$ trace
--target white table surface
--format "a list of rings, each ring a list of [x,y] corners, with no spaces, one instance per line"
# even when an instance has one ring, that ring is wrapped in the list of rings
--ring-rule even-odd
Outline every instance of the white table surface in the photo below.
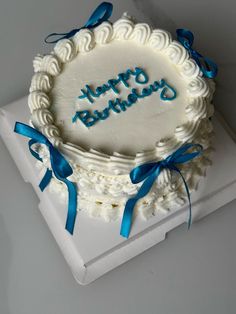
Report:
[[[89,285],[84,287],[77,284],[74,279],[38,209],[38,200],[31,186],[24,182],[4,145],[0,139],[0,314],[62,314],[67,313],[106,314],[115,313],[133,314],[153,313],[170,314],[196,314],[205,313],[210,314],[235,313],[236,309],[236,201],[232,202],[216,212],[193,225],[189,233],[184,225],[171,232],[165,241]],[[199,49],[218,63],[220,70],[217,80],[216,107],[224,116],[232,129],[236,130],[236,108],[235,104],[236,90],[234,86],[236,67],[234,57],[236,53],[235,13],[235,1],[226,0],[219,2],[211,0],[184,0],[180,1],[156,0],[113,1],[115,6],[112,20],[116,19],[123,11],[127,11],[145,21],[174,32],[177,27],[185,27],[194,31]],[[31,61],[37,52],[45,53],[51,48],[41,42],[45,35],[54,31],[63,31],[82,23],[99,1],[77,0],[2,0],[0,4],[0,104],[4,105],[26,94],[32,74],[32,65]]]

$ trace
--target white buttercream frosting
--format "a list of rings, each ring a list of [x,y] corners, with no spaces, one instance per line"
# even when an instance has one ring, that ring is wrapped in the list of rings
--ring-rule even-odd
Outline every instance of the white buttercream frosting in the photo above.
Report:
[[[32,120],[35,126],[39,128],[42,126],[46,125],[50,125],[53,124],[54,120],[52,113],[47,109],[37,109],[33,111],[32,116]]]
[[[199,67],[193,59],[187,59],[189,60],[185,60],[181,66],[181,72],[184,77],[189,78],[193,78],[199,76],[201,72]]]
[[[28,104],[31,112],[36,109],[41,109],[45,108],[46,109],[50,107],[50,100],[49,96],[45,93],[41,91],[34,91],[30,93],[28,97]]]
[[[200,119],[211,117],[213,113],[211,110],[209,113],[208,108],[211,107],[213,108],[213,106],[210,106],[212,105],[208,106],[206,102],[207,101],[202,98],[193,98],[190,103],[186,108],[186,114],[188,115],[189,119],[189,120],[193,120],[196,121]]]
[[[178,42],[176,41],[172,41],[172,42],[166,49],[166,53],[167,55],[174,64],[180,65],[184,63],[189,57],[188,53],[184,47]]]
[[[78,51],[82,53],[84,53],[88,52],[94,47],[95,43],[94,36],[93,32],[88,29],[83,29],[76,33],[73,39],[74,42],[77,50]]]
[[[63,39],[59,41],[58,41],[55,46],[54,48],[54,52],[60,60],[64,63],[71,61],[75,56],[75,49],[73,41],[72,41],[69,39]]]
[[[165,49],[169,46],[172,40],[171,35],[169,32],[159,29],[155,30],[153,30],[150,36],[148,44],[154,49],[155,49],[158,51]]]
[[[210,91],[207,82],[203,78],[199,77],[197,77],[190,81],[190,82],[187,88],[188,93],[193,97],[206,97],[208,96]]]
[[[128,40],[132,33],[134,28],[134,23],[128,17],[124,16],[122,18],[117,21],[113,24],[113,38],[120,40]]]
[[[96,28],[95,28],[94,32],[95,40],[97,44],[102,44],[102,45],[107,43],[111,40],[113,32],[113,27],[110,22],[105,22],[101,24]]]
[[[209,120],[214,111],[211,101],[215,88],[214,81],[204,79],[198,66],[183,46],[172,38],[169,32],[159,29],[152,29],[147,23],[135,23],[134,19],[125,14],[113,24],[105,22],[94,29],[83,29],[70,39],[60,40],[55,46],[52,53],[45,56],[37,55],[33,62],[35,74],[32,79],[28,101],[33,125],[49,138],[52,143],[57,146],[69,161],[73,169],[72,181],[78,185],[78,209],[85,210],[93,217],[102,217],[107,221],[114,220],[122,216],[125,203],[129,197],[137,193],[140,184],[135,185],[130,182],[129,173],[136,165],[165,158],[187,141],[203,144],[204,154],[188,164],[182,170],[190,189],[195,189],[200,177],[205,174],[205,169],[210,163],[209,159],[212,131],[212,126]],[[177,90],[177,97],[173,102],[160,104],[159,95],[155,94],[148,99],[143,99],[125,112],[112,116],[87,130],[79,125],[70,123],[76,108],[95,109],[88,102],[75,102],[76,96],[86,84],[92,84],[95,89],[125,70],[136,66],[144,68],[152,82],[163,78]],[[164,169],[149,194],[138,202],[135,212],[146,219],[156,214],[169,212],[184,204],[186,197],[181,180],[177,174]],[[66,199],[67,195],[66,187],[54,178],[49,187]],[[109,92],[95,101],[96,109],[102,109],[114,95]],[[42,167],[50,167],[50,159],[44,147],[40,147],[40,152],[44,162]],[[128,90],[119,85],[121,93],[118,97],[128,96]],[[123,146],[130,148],[131,155],[119,148]],[[130,82],[132,88],[136,87],[134,82]]]
[[[30,91],[31,92],[37,91],[48,92],[50,91],[53,85],[53,81],[51,76],[45,72],[36,72],[33,77],[31,82]]]
[[[151,34],[151,30],[148,24],[144,23],[140,23],[136,24],[133,31],[131,36],[130,37],[131,40],[135,40],[138,43],[142,45],[146,44]]]
[[[60,62],[55,55],[49,55],[43,56],[39,54],[38,54],[35,58],[33,62],[34,70],[36,72],[46,72],[53,76],[54,76],[58,75],[61,71],[61,66]]]
[[[42,132],[50,141],[54,146],[58,147],[62,141],[62,139],[60,135],[60,132],[57,127],[51,124],[46,124],[40,127],[40,132]]]

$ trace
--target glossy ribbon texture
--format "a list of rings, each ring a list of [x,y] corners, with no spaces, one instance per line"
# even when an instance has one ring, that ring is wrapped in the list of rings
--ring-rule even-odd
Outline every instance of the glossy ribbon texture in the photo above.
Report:
[[[136,167],[130,172],[130,178],[132,183],[135,184],[142,182],[144,182],[136,195],[128,200],[125,206],[122,221],[120,233],[122,236],[128,238],[130,233],[132,222],[133,212],[137,201],[147,195],[151,189],[155,181],[163,169],[167,169],[175,171],[180,175],[183,181],[187,195],[189,203],[189,213],[188,228],[190,227],[192,218],[190,194],[188,186],[181,172],[176,165],[183,164],[193,159],[198,156],[202,152],[203,148],[201,145],[188,143],[181,147],[172,154],[165,159],[157,162],[149,163],[144,164]],[[192,152],[186,152],[190,150]]]
[[[49,149],[51,165],[52,170],[48,169],[45,174],[39,185],[42,192],[49,183],[52,177],[52,173],[59,180],[66,184],[68,191],[69,196],[68,199],[68,210],[66,224],[65,229],[71,234],[73,234],[74,226],[76,217],[77,209],[77,192],[75,184],[67,179],[73,172],[72,168],[64,157],[52,144],[44,135],[35,129],[25,124],[16,121],[14,132],[15,132],[26,137],[31,138],[28,143],[30,152],[39,161],[44,162],[37,153],[31,148],[34,144],[38,143],[46,145]]]
[[[218,69],[216,64],[211,60],[208,58],[203,56],[195,50],[192,47],[194,39],[194,36],[192,32],[186,29],[177,29],[176,32],[178,41],[187,49],[191,56],[196,62],[200,68],[203,73],[204,77],[209,78],[215,78],[217,74]]]
[[[108,20],[109,19],[111,15],[113,10],[113,6],[112,3],[106,2],[102,2],[94,11],[90,17],[85,24],[85,25],[80,28],[74,29],[67,33],[52,33],[47,36],[44,41],[47,43],[55,43],[62,39],[64,39],[69,38],[73,36],[82,29],[86,28],[90,29],[95,27],[99,25],[103,22]]]

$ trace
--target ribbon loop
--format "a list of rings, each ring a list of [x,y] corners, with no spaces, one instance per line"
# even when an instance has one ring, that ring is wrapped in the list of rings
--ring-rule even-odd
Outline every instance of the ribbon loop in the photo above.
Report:
[[[110,17],[112,13],[113,9],[113,7],[112,3],[106,2],[102,2],[94,11],[84,26],[86,28],[92,28],[97,26],[101,24],[102,22],[107,21]]]
[[[193,159],[198,156],[202,152],[203,148],[200,144],[189,144],[184,145],[178,149],[172,154],[163,160],[152,163],[147,163],[136,167],[132,170],[130,174],[130,178],[132,183],[136,183],[143,182],[141,186],[136,195],[128,200],[125,206],[121,225],[120,234],[124,237],[128,238],[131,228],[134,208],[138,200],[142,198],[148,194],[152,187],[155,181],[163,169],[168,169],[172,171],[176,171],[182,178],[188,199],[189,203],[189,212],[188,229],[191,224],[191,206],[190,193],[186,182],[181,172],[176,165],[179,164],[183,164]],[[188,152],[191,148],[194,151]]]
[[[169,160],[169,163],[172,164],[180,164],[185,163],[199,155],[199,151],[203,150],[202,149],[202,146],[199,144],[193,144],[195,145],[188,143],[190,144],[185,144],[185,145],[181,147],[177,150],[171,155],[166,158],[166,160]],[[191,148],[195,148],[197,150],[194,152],[188,152]]]
[[[177,29],[176,31],[178,40],[188,51],[193,59],[194,59],[201,70],[203,74],[206,78],[212,78],[216,77],[218,70],[218,68],[216,64],[210,59],[201,55],[201,54],[192,48],[192,47],[194,40],[194,36],[192,32],[186,29]]]
[[[150,163],[141,165],[140,166],[135,168],[131,171],[130,176],[131,182],[135,184],[141,182],[149,176],[149,174],[153,172],[157,166],[157,163]]]
[[[47,36],[44,40],[46,43],[57,43],[59,40],[71,38],[73,36],[82,29],[87,28],[91,29],[99,25],[103,22],[108,20],[109,19],[111,15],[113,10],[113,6],[112,3],[106,2],[102,2],[94,11],[85,24],[85,25],[79,28],[75,29],[73,29],[67,33],[52,33]]]
[[[52,171],[49,169],[47,169],[45,174],[39,185],[40,190],[43,192],[44,190],[50,182],[52,178]]]
[[[77,210],[77,195],[76,186],[70,181],[66,178],[73,173],[73,171],[70,165],[64,157],[52,144],[44,135],[35,129],[25,124],[16,121],[14,132],[15,132],[26,137],[31,138],[28,143],[29,149],[32,155],[38,160],[42,162],[43,161],[39,154],[32,149],[32,145],[38,143],[46,145],[49,149],[51,165],[52,170],[48,169],[45,174],[39,185],[40,190],[43,191],[50,182],[53,174],[59,180],[65,183],[68,189],[69,198],[68,205],[68,212],[67,216],[66,229],[69,233],[73,234],[73,232]]]
[[[193,44],[194,38],[194,36],[192,32],[186,29],[178,29],[176,30],[177,36],[177,37],[179,41],[187,50],[191,48]]]
[[[80,29],[74,29],[69,32],[67,33],[52,33],[45,37],[47,38],[44,39],[45,43],[51,43],[49,44],[56,43],[61,40],[63,39],[67,39],[70,38],[76,34]]]

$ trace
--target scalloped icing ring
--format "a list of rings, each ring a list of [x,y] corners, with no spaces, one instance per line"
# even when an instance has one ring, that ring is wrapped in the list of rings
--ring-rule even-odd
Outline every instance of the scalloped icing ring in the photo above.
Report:
[[[213,114],[213,108],[211,102],[214,89],[214,84],[203,78],[199,68],[181,44],[172,39],[168,32],[156,29],[152,30],[147,24],[141,23],[135,24],[129,17],[124,16],[113,24],[105,22],[93,30],[83,29],[72,38],[59,41],[50,56],[37,56],[34,61],[35,74],[31,83],[29,101],[32,124],[41,131],[71,159],[76,163],[90,170],[103,171],[112,174],[126,174],[138,164],[152,160],[164,158],[179,147],[185,142],[192,142],[196,141],[204,145],[205,135],[211,132],[208,119]],[[86,128],[79,120],[73,124],[72,118],[77,110],[103,110],[107,105],[109,100],[120,99],[125,101],[132,88],[140,89],[164,78],[177,92],[177,97],[173,101],[165,102],[161,101],[158,93],[154,93],[150,96],[140,100],[124,112],[117,114],[112,112],[107,120],[100,121],[90,128]],[[91,85],[93,89],[106,83],[110,79],[115,79],[117,75],[135,67],[140,67],[147,73],[149,80],[146,85],[138,85],[131,76],[129,81],[130,87],[128,88],[121,84],[117,85],[120,92],[117,96],[111,90],[97,98],[92,105],[87,100],[77,100],[81,90],[86,84]]]

